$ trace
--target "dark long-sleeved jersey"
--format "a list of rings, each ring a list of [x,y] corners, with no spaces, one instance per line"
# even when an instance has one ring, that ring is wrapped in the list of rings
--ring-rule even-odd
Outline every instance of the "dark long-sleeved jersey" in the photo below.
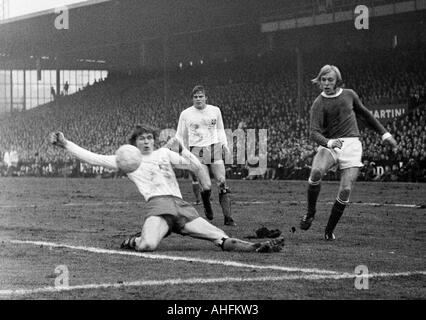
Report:
[[[356,119],[356,116],[361,116],[370,127],[382,135],[386,133],[386,129],[382,125],[361,102],[357,94],[352,89],[341,89],[333,96],[325,96],[323,93],[316,98],[311,108],[310,115],[310,139],[322,146],[327,146],[328,139],[335,139],[347,137],[359,137],[360,135]]]

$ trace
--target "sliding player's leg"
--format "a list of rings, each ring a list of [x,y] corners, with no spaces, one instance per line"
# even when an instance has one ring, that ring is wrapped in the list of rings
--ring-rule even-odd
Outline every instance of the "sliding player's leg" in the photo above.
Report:
[[[188,235],[195,238],[211,241],[222,248],[222,250],[227,251],[252,252],[279,252],[284,244],[284,238],[278,238],[256,243],[245,241],[235,238],[231,238],[223,231],[202,218],[197,218],[185,224],[180,233],[184,235]]]
[[[168,234],[170,229],[169,225],[164,217],[160,216],[150,216],[146,218],[146,219],[142,227],[142,231],[132,236],[127,239],[122,243],[121,248],[130,249],[134,249],[138,251],[155,251],[163,238]]]

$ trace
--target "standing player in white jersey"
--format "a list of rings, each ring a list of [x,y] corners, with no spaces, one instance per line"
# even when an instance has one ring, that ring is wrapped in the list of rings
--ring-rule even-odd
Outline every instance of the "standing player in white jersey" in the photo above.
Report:
[[[280,251],[284,242],[284,238],[279,238],[257,243],[244,241],[227,236],[224,231],[214,226],[199,216],[195,208],[183,200],[174,172],[173,167],[190,170],[197,174],[202,186],[209,188],[209,179],[204,176],[205,172],[200,162],[187,149],[183,148],[182,156],[166,148],[154,149],[155,138],[158,138],[157,130],[149,126],[143,125],[137,125],[134,130],[129,140],[130,144],[134,145],[140,149],[142,156],[141,164],[136,170],[127,174],[128,178],[135,183],[139,191],[147,202],[147,214],[144,220],[141,232],[130,237],[123,242],[121,247],[127,249],[134,249],[140,251],[152,251],[156,250],[160,242],[172,232],[210,241],[219,246],[225,251],[258,252],[276,252]],[[102,155],[90,152],[67,140],[61,132],[50,133],[49,139],[52,144],[61,147],[79,159],[88,163],[118,171],[115,155]],[[179,143],[175,137],[168,145],[172,149],[172,144]]]
[[[362,153],[362,145],[359,139],[360,134],[357,123],[357,116],[362,117],[370,127],[382,136],[382,140],[392,146],[394,153],[397,148],[397,143],[393,137],[369,111],[362,103],[355,91],[342,88],[342,78],[339,70],[336,66],[324,65],[312,83],[318,84],[322,92],[314,101],[310,113],[310,138],[319,145],[318,151],[313,160],[308,185],[307,197],[308,203],[308,212],[301,219],[300,226],[301,230],[309,230],[315,216],[317,199],[320,191],[322,178],[329,169],[335,166],[340,170],[340,185],[337,197],[332,209],[325,231],[325,240],[335,240],[334,230],[343,213],[346,206],[349,202],[349,198],[360,169],[363,165],[361,161]]]
[[[192,91],[193,105],[181,112],[176,134],[176,138],[183,143],[185,147],[189,148],[192,153],[199,158],[203,166],[207,176],[209,176],[209,167],[217,182],[219,191],[219,200],[224,217],[224,224],[230,226],[236,225],[231,215],[231,207],[230,190],[226,183],[225,174],[224,153],[229,153],[228,145],[221,113],[220,109],[216,106],[210,105],[206,103],[207,99],[206,92],[203,86],[197,85]],[[201,195],[207,219],[212,220],[214,216],[210,199],[211,189],[201,191]]]

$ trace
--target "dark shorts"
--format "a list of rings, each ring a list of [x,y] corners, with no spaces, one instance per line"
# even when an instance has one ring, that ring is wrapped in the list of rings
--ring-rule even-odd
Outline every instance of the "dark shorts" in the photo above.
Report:
[[[214,163],[218,161],[223,161],[224,158],[222,145],[220,143],[216,143],[209,146],[204,147],[192,146],[190,147],[190,151],[197,157],[202,164],[207,165]]]
[[[147,203],[146,208],[148,212],[144,220],[151,216],[160,216],[165,219],[169,227],[169,231],[166,236],[170,235],[171,232],[181,234],[181,230],[184,228],[185,224],[195,219],[200,217],[198,213],[194,207],[187,202],[177,197],[171,196],[158,196],[150,199]]]

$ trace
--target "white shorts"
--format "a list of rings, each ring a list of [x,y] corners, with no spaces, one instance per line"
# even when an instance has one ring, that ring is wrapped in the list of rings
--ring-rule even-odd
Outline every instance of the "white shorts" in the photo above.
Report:
[[[320,146],[318,147],[318,151],[325,149],[329,151],[333,157],[335,161],[335,166],[332,167],[331,170],[339,168],[340,170],[355,167],[364,167],[363,163],[361,162],[362,154],[362,144],[358,137],[351,137],[349,138],[339,138],[343,141],[343,145],[341,149],[337,148],[331,149]]]

